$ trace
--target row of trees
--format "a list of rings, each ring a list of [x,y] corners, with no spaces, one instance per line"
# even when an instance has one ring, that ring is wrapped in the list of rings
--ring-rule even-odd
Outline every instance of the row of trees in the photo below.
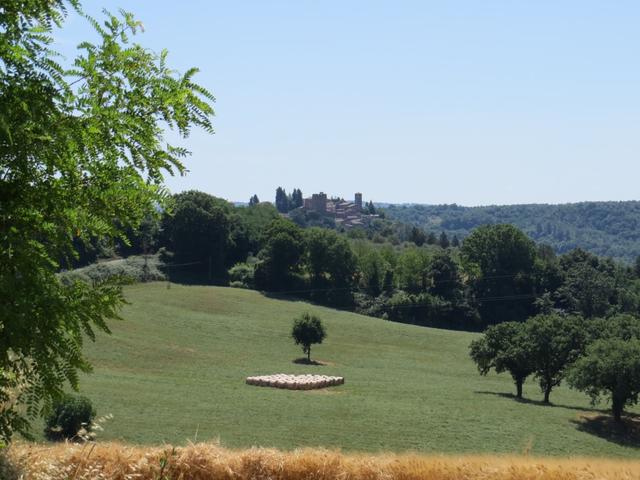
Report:
[[[287,195],[286,191],[282,187],[278,187],[276,191],[275,204],[277,210],[281,213],[287,213],[292,210],[299,207],[303,206],[303,195],[300,189],[294,188],[291,194]]]
[[[489,327],[480,339],[474,340],[470,346],[470,354],[482,376],[494,369],[497,373],[507,372],[511,375],[516,386],[516,396],[522,399],[524,382],[531,374],[537,379],[544,394],[544,402],[549,404],[551,391],[566,378],[571,387],[588,393],[594,404],[602,398],[610,399],[613,417],[620,422],[625,407],[637,403],[640,392],[640,319],[630,315],[619,315],[606,319],[586,319],[574,315],[543,314],[532,317],[525,322],[506,322]]]
[[[425,244],[432,245],[438,245],[444,248],[448,248],[449,246],[456,247],[460,247],[460,242],[456,234],[454,235],[450,241],[446,233],[443,230],[438,238],[434,232],[425,233],[425,231],[413,225],[408,236],[408,241],[412,242],[417,246],[421,246]]]

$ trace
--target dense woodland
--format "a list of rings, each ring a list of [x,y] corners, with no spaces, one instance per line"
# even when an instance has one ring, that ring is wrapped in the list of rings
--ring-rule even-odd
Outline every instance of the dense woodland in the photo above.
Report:
[[[537,242],[549,244],[558,253],[565,253],[578,247],[596,254],[627,262],[633,262],[640,253],[640,201],[626,201],[624,202],[587,202],[557,205],[538,204],[471,207],[464,207],[456,205],[386,205],[385,210],[389,218],[417,226],[425,230],[438,233],[443,230],[462,239],[470,234],[473,229],[481,225],[506,223],[514,225]]]
[[[522,321],[537,314],[576,314],[586,318],[606,317],[623,313],[640,315],[640,259],[632,266],[576,248],[559,256],[549,245],[535,242],[519,229],[509,224],[494,224],[477,227],[461,242],[442,233],[438,236],[384,219],[378,219],[368,227],[341,232],[331,228],[301,227],[283,215],[270,203],[255,202],[248,206],[237,206],[202,192],[192,191],[174,195],[171,209],[147,220],[137,232],[131,232],[131,245],[121,243],[111,247],[121,254],[157,254],[166,275],[174,280],[257,289],[276,296],[293,296],[394,321],[456,329],[481,330],[487,326],[508,321]],[[98,253],[95,249],[87,249],[86,262]]]

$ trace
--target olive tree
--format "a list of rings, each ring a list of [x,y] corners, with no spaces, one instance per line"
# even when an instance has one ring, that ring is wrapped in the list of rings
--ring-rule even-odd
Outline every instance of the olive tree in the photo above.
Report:
[[[164,131],[172,129],[185,138],[194,126],[212,133],[213,95],[193,81],[196,68],[179,75],[167,65],[167,52],[155,53],[130,40],[142,29],[131,13],[108,14],[102,23],[82,14],[78,0],[3,0],[0,10],[0,420],[0,439],[9,440],[14,432],[28,433],[31,418],[47,411],[62,395],[65,384],[78,388],[79,371],[89,371],[91,367],[81,351],[84,338],[94,339],[96,330],[109,331],[107,321],[117,319],[123,300],[120,279],[112,278],[92,285],[64,279],[59,273],[77,256],[77,245],[95,238],[127,241],[126,232],[138,227],[147,215],[156,213],[166,198],[162,175],[185,170],[181,160],[189,153],[182,147],[165,142]],[[55,27],[61,27],[69,7],[93,25],[99,41],[80,43],[75,58],[65,64],[50,48]]]
[[[296,345],[301,345],[302,347],[303,353],[307,355],[307,361],[311,362],[310,354],[312,344],[321,344],[326,337],[326,331],[320,319],[316,316],[308,313],[304,313],[298,318],[294,320],[291,336],[294,340]]]

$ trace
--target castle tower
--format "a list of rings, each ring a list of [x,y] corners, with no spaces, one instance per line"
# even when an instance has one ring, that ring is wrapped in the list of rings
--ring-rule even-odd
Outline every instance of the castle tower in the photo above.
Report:
[[[327,194],[321,192],[317,194],[312,194],[311,203],[312,209],[321,213],[325,213],[327,209]]]
[[[358,193],[355,193],[355,204],[357,208],[361,210],[362,208],[362,193]]]

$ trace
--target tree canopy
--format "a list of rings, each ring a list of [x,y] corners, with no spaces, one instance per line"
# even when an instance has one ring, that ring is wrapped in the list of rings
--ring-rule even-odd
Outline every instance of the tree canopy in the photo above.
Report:
[[[501,324],[489,327],[484,333],[483,337],[473,341],[470,346],[470,356],[476,364],[480,373],[485,376],[492,368],[499,374],[506,371],[510,373],[516,386],[516,394],[518,398],[522,398],[522,386],[527,377],[534,372],[534,365],[527,338],[525,324],[518,322],[505,322]]]
[[[481,300],[480,311],[483,319],[489,323],[499,323],[505,321],[526,319],[532,312],[533,294],[533,275],[536,257],[535,243],[513,225],[487,225],[480,227],[464,240],[461,250],[462,261],[466,268],[474,277],[473,288],[477,298]],[[495,301],[506,298],[507,302]]]
[[[167,52],[155,53],[130,40],[142,27],[132,14],[108,15],[103,23],[85,16],[98,33],[99,42],[81,42],[76,58],[67,66],[55,62],[61,59],[50,51],[53,28],[63,24],[66,4],[79,11],[78,1],[27,2],[11,0],[3,2],[0,18],[0,213],[0,347],[0,435],[8,440],[14,431],[28,432],[29,418],[49,408],[62,394],[65,381],[77,388],[79,371],[91,370],[81,351],[84,336],[94,339],[96,330],[108,331],[107,321],[118,318],[118,309],[123,301],[119,279],[110,279],[91,285],[61,279],[57,272],[69,266],[77,255],[77,245],[97,238],[126,240],[126,234],[167,199],[162,184],[165,172],[184,172],[183,159],[189,153],[184,148],[165,142],[164,131],[171,128],[185,138],[195,126],[212,133],[213,95],[192,80],[198,70],[192,68],[182,75],[169,68]]]
[[[605,397],[611,402],[611,409],[616,421],[621,421],[624,408],[636,404],[640,393],[640,340],[636,339],[626,340],[618,338],[599,339],[589,345],[585,356],[577,360],[570,370],[568,376],[568,382],[572,387],[583,391],[589,395],[594,403]]]
[[[307,355],[307,362],[311,362],[311,345],[322,343],[326,336],[326,330],[319,317],[308,313],[304,313],[299,317],[294,320],[291,335],[294,340],[296,345],[301,345],[303,353]]]

